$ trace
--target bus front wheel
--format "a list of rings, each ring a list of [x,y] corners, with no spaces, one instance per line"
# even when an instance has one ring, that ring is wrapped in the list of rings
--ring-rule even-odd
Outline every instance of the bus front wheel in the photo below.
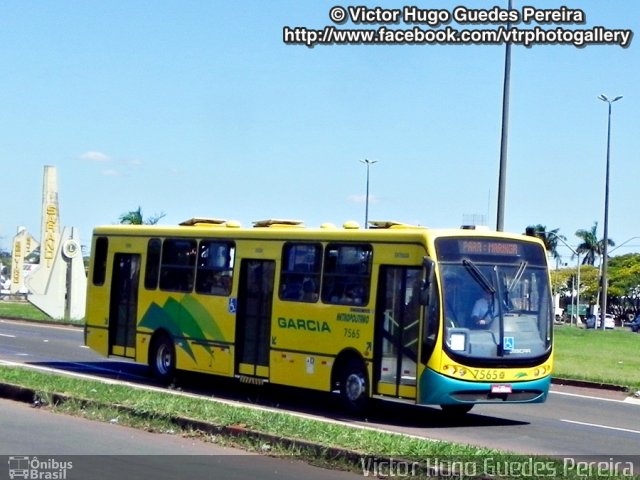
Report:
[[[164,383],[169,383],[174,379],[176,364],[175,348],[172,339],[167,335],[159,335],[152,343],[149,355],[149,364],[152,374],[159,380]]]
[[[369,399],[369,395],[368,378],[366,369],[361,361],[352,360],[347,363],[343,369],[340,381],[340,393],[343,404],[348,411],[352,413],[363,413],[366,409]]]

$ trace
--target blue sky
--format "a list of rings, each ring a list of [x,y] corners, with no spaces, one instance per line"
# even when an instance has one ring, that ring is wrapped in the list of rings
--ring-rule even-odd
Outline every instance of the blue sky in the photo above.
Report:
[[[272,1],[71,1],[45,2],[6,0],[0,6],[0,142],[2,207],[0,215],[0,247],[8,248],[19,224],[39,237],[43,165],[58,167],[62,224],[79,227],[84,244],[95,225],[115,223],[120,214],[141,206],[145,214],[166,213],[162,223],[174,224],[196,215],[240,220],[246,226],[255,220],[278,217],[301,219],[313,227],[325,222],[364,221],[365,159],[378,161],[371,169],[369,218],[395,220],[436,227],[460,226],[465,215],[485,215],[495,227],[504,58],[504,46],[300,46],[283,44],[283,26],[317,28],[333,24],[328,16],[331,6],[368,5],[402,9],[403,2]],[[639,37],[629,47],[537,45],[530,48],[515,46],[512,51],[510,130],[504,230],[520,232],[530,223],[558,229],[575,246],[575,230],[603,223],[607,108],[597,95],[625,95],[613,108],[609,234],[618,244],[640,234],[637,200],[639,193]],[[534,0],[526,3],[540,8],[579,7],[586,15],[586,25],[566,28],[606,27],[640,32],[640,1],[620,0],[614,2]],[[508,2],[432,0],[408,3],[423,8],[488,8]],[[640,251],[640,238],[621,247],[615,254]]]

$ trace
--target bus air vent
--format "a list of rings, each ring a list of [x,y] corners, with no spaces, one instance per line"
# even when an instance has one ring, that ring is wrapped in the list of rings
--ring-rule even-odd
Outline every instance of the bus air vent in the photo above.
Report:
[[[359,223],[355,221],[347,221],[343,223],[343,228],[346,229],[359,229],[360,227]]]
[[[221,225],[225,224],[228,220],[200,217],[195,217],[184,221],[179,224],[181,226],[186,226],[207,225]]]
[[[271,227],[294,227],[303,228],[304,226],[304,222],[298,220],[282,219],[268,219],[266,220],[254,221],[252,225],[256,228]]]
[[[394,229],[415,228],[423,228],[418,226],[404,223],[395,221],[369,221],[370,228],[375,229]]]

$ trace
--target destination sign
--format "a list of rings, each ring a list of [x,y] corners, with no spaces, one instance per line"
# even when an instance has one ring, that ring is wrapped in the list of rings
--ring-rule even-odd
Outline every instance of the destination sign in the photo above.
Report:
[[[459,252],[463,254],[490,255],[497,255],[518,256],[521,254],[520,249],[520,244],[512,242],[498,241],[492,240],[475,239],[471,240],[458,240],[459,244]]]
[[[465,258],[475,261],[504,262],[518,264],[524,260],[530,265],[546,266],[546,254],[542,245],[523,240],[485,237],[440,237],[435,241],[437,256],[440,261],[460,261]]]

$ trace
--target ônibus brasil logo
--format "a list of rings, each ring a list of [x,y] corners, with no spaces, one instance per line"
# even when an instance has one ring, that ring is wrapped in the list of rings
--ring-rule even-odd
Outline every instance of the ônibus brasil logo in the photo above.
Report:
[[[73,468],[72,461],[60,461],[53,458],[40,459],[35,456],[9,456],[8,462],[9,476],[11,480],[20,478],[31,480],[67,480],[67,471]]]

